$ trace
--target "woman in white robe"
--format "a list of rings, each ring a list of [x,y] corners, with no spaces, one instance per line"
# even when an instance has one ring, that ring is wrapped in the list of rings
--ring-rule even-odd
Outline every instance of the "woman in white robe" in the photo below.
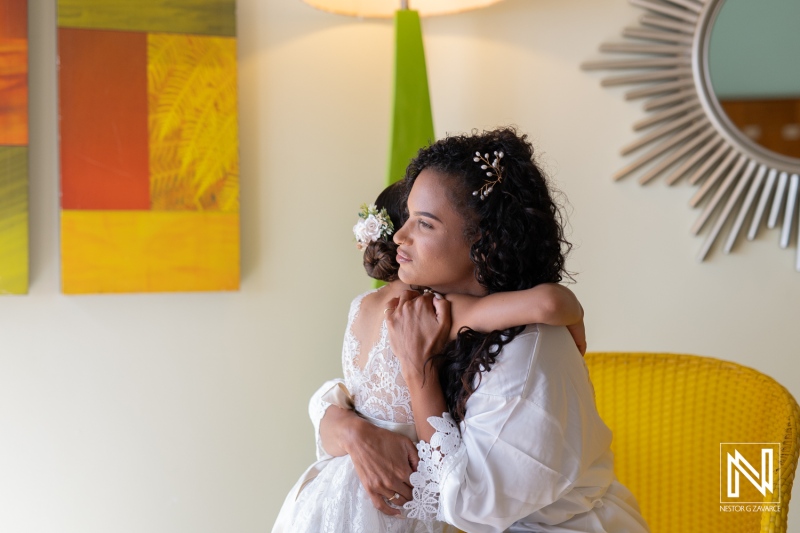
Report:
[[[467,401],[466,415],[459,428],[446,423],[432,440],[453,434],[451,449],[440,461],[420,453],[421,470],[427,468],[432,474],[422,490],[436,483],[430,494],[440,493],[438,510],[430,515],[470,533],[539,531],[558,532],[590,531],[627,532],[647,531],[632,494],[614,478],[613,456],[609,448],[612,436],[596,411],[593,392],[583,360],[565,328],[532,324],[501,350],[491,371],[484,375],[481,384]]]
[[[387,283],[384,287],[360,295],[351,302],[342,351],[343,380],[329,381],[312,400],[310,411],[316,427],[327,406],[356,411],[368,425],[388,430],[406,440],[408,450],[416,456],[414,444],[417,440],[409,393],[402,376],[399,362],[389,348],[384,309],[389,302],[411,288],[397,279],[396,246],[388,238],[394,226],[402,225],[405,202],[405,190],[401,184],[394,184],[380,194],[374,207],[364,206],[359,224],[353,229],[359,244],[364,251],[364,266],[369,276]],[[333,457],[317,440],[317,461],[307,469],[287,496],[273,528],[273,533],[347,533],[370,532],[393,533],[440,533],[451,530],[431,513],[421,514],[422,507],[411,505],[402,517],[383,514],[372,505],[376,501],[394,513],[400,513],[400,505],[412,499],[411,486],[399,487],[396,494],[384,493],[382,499],[370,499],[356,474],[354,463],[348,455]],[[484,332],[528,321],[540,321],[552,324],[567,324],[584,351],[582,308],[570,290],[557,284],[542,284],[528,290],[497,294],[483,298],[455,297],[453,307],[463,322]],[[408,464],[407,478],[413,469]]]
[[[586,367],[564,328],[541,326],[514,328],[485,335],[463,330],[454,340],[447,301],[406,294],[390,306],[388,323],[391,347],[401,363],[402,372],[409,389],[419,443],[420,466],[410,479],[415,497],[405,505],[416,517],[441,519],[469,533],[553,531],[621,532],[640,533],[648,530],[634,497],[614,478],[611,433],[598,416]],[[408,284],[426,286],[444,294],[462,293],[477,296],[560,280],[564,269],[563,233],[545,181],[533,161],[529,142],[506,128],[478,135],[446,138],[419,152],[406,174],[411,190],[408,201],[409,219],[395,235],[400,279]],[[389,493],[406,481],[389,464],[396,460],[391,446],[383,447],[381,457],[363,451],[376,449],[384,434],[359,432],[346,410],[328,409],[320,421],[322,443],[351,454],[367,492]]]

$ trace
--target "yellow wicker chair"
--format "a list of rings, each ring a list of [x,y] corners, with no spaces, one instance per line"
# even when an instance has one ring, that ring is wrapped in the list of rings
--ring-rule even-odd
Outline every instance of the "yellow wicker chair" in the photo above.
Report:
[[[645,353],[588,353],[586,361],[595,390],[599,412],[614,434],[615,470],[618,478],[635,494],[653,533],[716,532],[723,533],[786,532],[788,505],[800,447],[800,409],[791,394],[773,379],[750,368],[717,359],[688,355]],[[720,482],[721,478],[720,443],[781,443],[780,466],[780,510],[776,512],[724,512],[720,503]],[[765,503],[778,499],[767,492]]]

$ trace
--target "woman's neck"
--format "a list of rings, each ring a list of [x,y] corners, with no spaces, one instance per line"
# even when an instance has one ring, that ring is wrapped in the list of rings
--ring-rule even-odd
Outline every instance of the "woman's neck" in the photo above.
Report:
[[[479,284],[477,280],[473,278],[462,283],[445,286],[429,287],[432,290],[443,295],[450,294],[464,294],[479,297],[486,296],[487,292],[486,288]],[[421,289],[405,283],[398,279],[394,281],[389,282],[382,288],[382,292],[386,292],[389,298],[399,297],[404,291],[409,290]]]
[[[446,286],[429,287],[433,290],[441,294],[462,294],[480,297],[487,295],[487,290],[474,278],[458,283]]]

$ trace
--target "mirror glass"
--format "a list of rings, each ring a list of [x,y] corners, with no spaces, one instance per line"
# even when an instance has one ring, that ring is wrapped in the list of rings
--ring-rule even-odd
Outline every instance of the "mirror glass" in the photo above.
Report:
[[[755,143],[771,151],[800,160],[800,0],[725,0],[713,26],[709,46],[708,67],[714,93],[722,109],[738,131]]]

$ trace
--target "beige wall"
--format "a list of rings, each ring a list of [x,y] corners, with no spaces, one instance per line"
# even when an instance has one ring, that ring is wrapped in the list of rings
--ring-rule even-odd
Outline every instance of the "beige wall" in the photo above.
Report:
[[[0,531],[78,533],[203,533],[268,531],[287,490],[312,458],[313,446],[305,406],[310,393],[323,379],[338,375],[342,332],[350,299],[369,287],[349,232],[360,203],[373,199],[383,183],[391,93],[392,23],[361,21],[319,13],[296,0],[239,0],[243,270],[242,291],[235,293],[64,297],[58,289],[57,164],[54,3],[31,0],[31,293],[26,297],[0,297]],[[639,14],[623,0],[510,0],[484,11],[424,21],[436,134],[513,123],[530,134],[549,173],[570,200],[571,238],[577,246],[568,266],[579,273],[575,289],[586,309],[590,349],[688,352],[733,360],[773,375],[800,398],[800,364],[795,340],[800,307],[800,275],[793,270],[794,251],[780,251],[774,231],[724,257],[716,251],[706,264],[693,260],[702,240],[688,234],[697,213],[686,207],[693,190],[688,185],[639,187],[633,179],[613,184],[609,177],[624,164],[618,148],[634,138],[629,125],[642,115],[639,103],[624,103],[619,90],[601,90],[598,75],[580,72],[578,63],[596,56],[599,43],[613,38]]]

